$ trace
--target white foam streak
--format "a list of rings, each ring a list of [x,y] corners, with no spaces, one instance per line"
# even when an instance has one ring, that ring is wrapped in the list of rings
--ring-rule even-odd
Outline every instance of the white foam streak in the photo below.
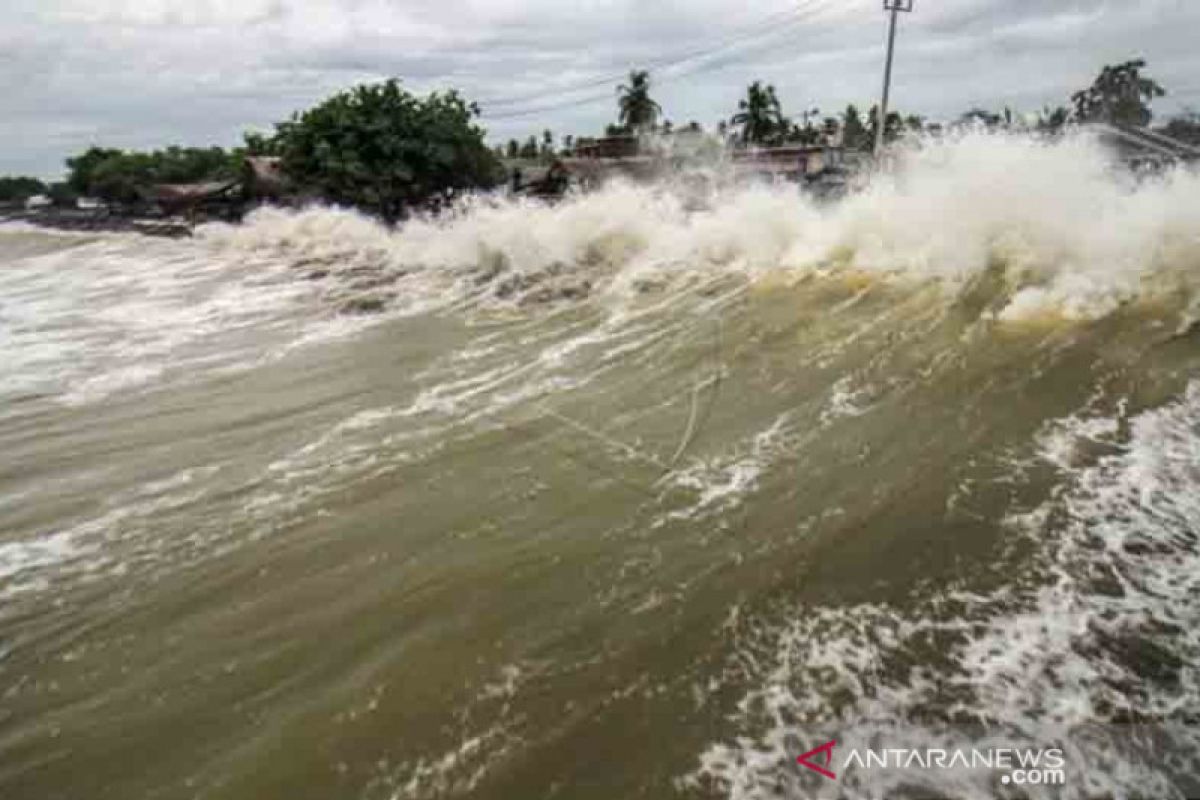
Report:
[[[1010,296],[998,316],[1007,321],[1052,314],[1069,318],[1100,317],[1154,285],[1166,291],[1180,283],[1194,289],[1193,268],[1200,264],[1200,178],[1182,169],[1140,184],[1122,176],[1106,150],[1084,134],[1051,144],[1025,137],[976,134],[942,142],[927,142],[902,154],[896,167],[841,203],[822,207],[790,187],[717,185],[707,207],[697,210],[688,202],[686,188],[667,183],[649,187],[620,183],[549,206],[526,200],[472,199],[447,216],[412,220],[393,232],[346,211],[262,212],[247,226],[220,235],[241,248],[283,250],[302,258],[339,261],[341,269],[364,263],[383,263],[398,271],[417,270],[444,289],[466,274],[529,279],[581,274],[622,295],[648,282],[671,280],[712,269],[753,275],[778,269],[820,274],[851,269],[883,277],[942,281],[952,290],[996,267],[1003,272]]]
[[[934,709],[945,721],[975,720],[1012,741],[1067,748],[1068,780],[1065,789],[1028,788],[1031,797],[1155,796],[1182,797],[1178,778],[1200,765],[1200,737],[1185,723],[1200,711],[1200,541],[1200,384],[1193,384],[1181,402],[1135,417],[1127,444],[1116,444],[1112,419],[1066,420],[1041,439],[1044,458],[1073,475],[1071,488],[1039,509],[1010,519],[1013,535],[1028,537],[1036,553],[1006,586],[986,594],[949,590],[920,599],[912,610],[872,604],[799,608],[782,631],[751,630],[741,643],[735,663],[748,665],[754,686],[743,697],[731,722],[734,735],[707,748],[689,781],[716,784],[731,798],[773,798],[781,785],[801,790],[801,776],[791,766],[805,733],[831,724],[840,738],[937,747],[974,745],[920,725]],[[993,796],[988,774],[878,771],[844,778],[839,796],[878,797],[916,786],[947,796]],[[1129,733],[1095,735],[1096,726],[1138,723],[1157,725],[1158,754],[1133,750]],[[1063,445],[1068,430],[1087,443],[1099,438],[1120,451],[1078,469],[1073,449]],[[914,666],[912,654],[933,648],[946,663]],[[1171,751],[1186,760],[1171,762],[1160,754]]]

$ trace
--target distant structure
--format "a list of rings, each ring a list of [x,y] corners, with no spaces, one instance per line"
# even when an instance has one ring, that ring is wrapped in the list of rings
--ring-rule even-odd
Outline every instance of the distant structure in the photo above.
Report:
[[[816,145],[812,146],[788,146],[735,150],[731,157],[736,171],[746,175],[756,175],[795,182],[808,181],[831,171],[842,169],[846,165],[845,152],[842,147]]]
[[[254,203],[287,201],[295,195],[294,187],[284,172],[281,158],[265,156],[250,156],[243,161],[242,182],[243,194],[247,201]]]
[[[826,143],[821,145],[761,147],[737,147],[725,151],[735,179],[768,180],[772,182],[787,182],[809,185],[832,178],[847,169],[846,149],[839,143]],[[652,179],[677,166],[677,159],[671,155],[657,152],[642,153],[637,137],[620,136],[589,141],[576,148],[574,157],[563,160],[570,174],[588,184],[618,175],[638,179]]]
[[[1138,128],[1107,123],[1087,123],[1081,126],[1084,130],[1092,132],[1104,143],[1114,149],[1125,163],[1135,169],[1158,169],[1175,163],[1200,161],[1200,148],[1148,128]]]
[[[239,216],[240,182],[236,180],[205,182],[182,184],[159,184],[142,191],[143,198],[154,204],[163,215],[169,217],[185,217],[191,224],[204,219],[217,218],[233,220]]]
[[[248,209],[264,204],[297,205],[308,197],[299,192],[283,171],[281,159],[275,157],[253,156],[245,159],[238,177],[220,181],[209,181],[179,184],[158,184],[139,190],[142,200],[164,217],[186,219],[189,224],[212,220],[236,221],[242,217]]]
[[[641,147],[639,138],[631,135],[616,135],[593,139],[584,139],[577,143],[573,151],[574,157],[590,159],[613,158],[629,158],[639,156]]]

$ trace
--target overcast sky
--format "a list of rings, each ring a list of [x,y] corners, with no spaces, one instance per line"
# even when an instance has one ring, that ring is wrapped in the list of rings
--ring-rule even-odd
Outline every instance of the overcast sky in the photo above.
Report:
[[[672,121],[711,124],[732,113],[747,83],[757,78],[774,83],[789,116],[814,106],[827,113],[853,102],[869,107],[879,92],[886,24],[879,0],[307,0],[0,0],[0,174],[59,175],[64,157],[93,143],[122,147],[235,144],[246,129],[269,129],[270,123],[356,82],[396,75],[417,91],[454,86],[482,104],[491,141],[553,129],[557,133],[594,134],[614,118],[614,77],[634,66],[651,68],[655,95]],[[1200,1],[1179,0],[916,0],[915,12],[901,17],[893,98],[900,110],[944,118],[976,105],[1034,110],[1088,84],[1101,65],[1141,55],[1171,96],[1155,105],[1160,114],[1200,105]]]

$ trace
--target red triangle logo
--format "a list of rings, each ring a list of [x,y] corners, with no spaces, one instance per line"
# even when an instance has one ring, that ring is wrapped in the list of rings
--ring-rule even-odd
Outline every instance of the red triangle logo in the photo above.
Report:
[[[797,757],[797,763],[832,780],[836,780],[836,774],[826,768],[832,764],[832,753],[837,741],[830,741]],[[824,758],[824,767],[809,760],[822,754]]]

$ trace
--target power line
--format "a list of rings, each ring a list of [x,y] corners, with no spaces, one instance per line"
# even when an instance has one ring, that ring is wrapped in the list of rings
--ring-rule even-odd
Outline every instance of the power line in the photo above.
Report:
[[[783,12],[778,12],[744,28],[731,39],[726,40],[722,43],[713,41],[680,54],[651,60],[644,65],[648,69],[658,69],[686,61],[706,53],[715,45],[722,47],[727,46],[742,38],[753,37],[773,31],[776,25],[785,22],[800,9],[789,9]],[[558,94],[567,94],[603,85],[609,85],[626,77],[626,72],[609,74],[577,83],[553,87],[552,92]],[[476,102],[490,106],[505,105],[517,105],[532,100],[544,99],[547,95],[547,91],[539,91],[499,98],[482,98]]]
[[[702,57],[697,65],[674,73],[670,71],[698,59],[696,54],[670,61],[655,78],[662,84],[723,68],[729,66],[728,57],[737,54],[729,52],[738,46],[747,44],[754,39],[774,38],[794,32],[796,28],[830,6],[832,0],[813,0],[805,10],[811,12],[805,17],[796,17],[757,35],[739,37],[715,48],[698,54]],[[522,109],[510,110],[497,114],[483,113],[484,119],[499,120],[518,118],[608,100],[613,96],[611,90],[561,102],[549,103]],[[793,41],[776,42],[761,52],[774,52],[783,46],[794,47]],[[620,75],[609,79],[609,83],[624,76]]]
[[[742,41],[777,32],[780,24],[789,24],[806,11],[810,17],[816,12],[827,9],[834,0],[808,0],[804,5],[771,15],[758,23],[745,27],[731,38],[720,41],[714,41],[683,53],[646,62],[645,66],[650,69],[668,69],[720,49],[726,49]],[[529,100],[536,100],[559,94],[568,94],[602,85],[609,85],[626,77],[626,72],[620,72],[585,81],[572,85],[555,87],[548,91],[531,92],[521,95],[490,99],[485,98],[478,101],[481,105],[516,105]]]
[[[770,29],[740,35],[717,46],[695,50],[684,56],[650,63],[658,72],[655,78],[660,82],[667,82],[703,72],[722,66],[719,57],[756,40],[772,38],[792,32],[802,23],[812,19],[815,15],[829,8],[834,0],[812,0],[798,11],[809,13],[799,17],[795,8],[787,14],[793,18],[784,20],[782,24],[772,24]],[[499,114],[484,113],[485,118],[495,120],[513,118],[598,102],[612,98],[612,90],[560,102],[544,103],[526,108],[503,110]],[[576,88],[543,93],[532,97],[544,100],[557,96],[568,95],[588,87],[582,85]],[[589,85],[604,83],[609,84],[626,76],[621,74],[608,77],[603,81],[596,81]],[[685,65],[698,60],[698,64],[688,70]],[[682,72],[671,72],[681,67],[686,67]],[[486,102],[480,102],[486,108]]]

